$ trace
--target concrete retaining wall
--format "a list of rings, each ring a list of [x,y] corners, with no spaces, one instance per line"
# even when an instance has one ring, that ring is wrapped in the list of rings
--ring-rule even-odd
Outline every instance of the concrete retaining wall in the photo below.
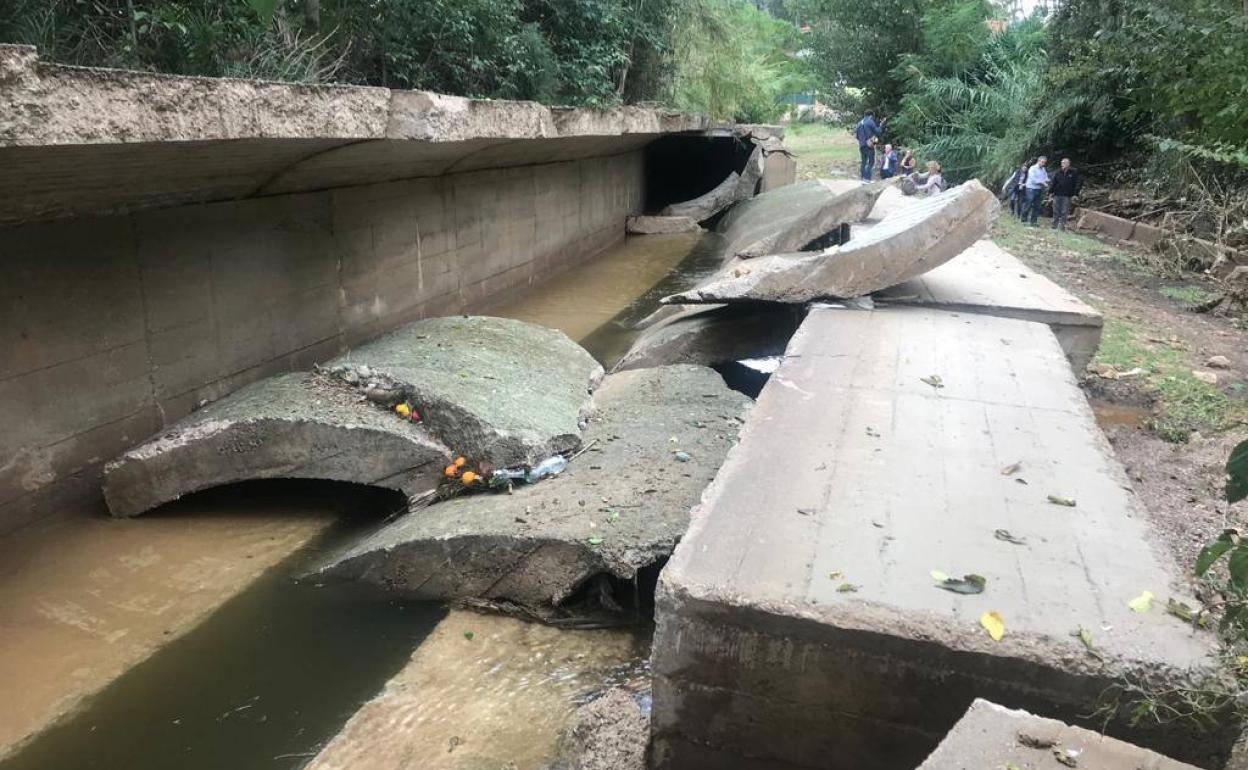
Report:
[[[593,255],[623,237],[625,217],[642,211],[643,154],[634,150],[623,154],[304,193],[28,224],[0,230],[0,254],[6,266],[0,296],[0,533],[50,513],[69,500],[98,494],[98,465],[195,408],[264,376],[326,360],[358,342],[416,318],[480,309],[490,297]]]

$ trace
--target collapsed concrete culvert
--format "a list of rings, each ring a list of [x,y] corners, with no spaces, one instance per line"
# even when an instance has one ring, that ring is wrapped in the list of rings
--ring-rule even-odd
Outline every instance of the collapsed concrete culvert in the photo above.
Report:
[[[481,494],[457,498],[409,513],[321,564],[313,574],[376,583],[404,597],[511,604],[544,619],[556,620],[562,615],[556,608],[586,587],[591,592],[607,585],[598,576],[629,582],[644,568],[666,558],[685,531],[691,510],[732,445],[749,399],[728,389],[714,371],[702,367],[674,366],[624,372],[607,377],[595,397],[595,409],[586,431],[586,449],[559,477],[515,488],[514,493]]]
[[[437,318],[414,322],[326,364],[318,374],[285,374],[256,383],[203,408],[105,466],[104,493],[113,515],[131,516],[194,491],[237,481],[266,478],[318,478],[377,485],[401,491],[414,500],[435,490],[451,452],[497,467],[535,463],[556,453],[576,451],[581,445],[580,426],[603,369],[587,352],[560,332],[520,321],[477,316]],[[400,404],[412,406],[421,420],[418,424],[401,418],[393,409]]]
[[[812,180],[765,193],[735,207],[725,218],[719,228],[726,238],[725,257],[756,257],[804,250],[843,224],[859,222],[867,218],[881,195],[890,185],[884,182],[853,186],[846,190],[836,190],[821,180]]]
[[[869,294],[910,279],[948,261],[984,236],[1001,209],[998,201],[980,182],[973,180],[913,206],[890,214],[877,225],[848,243],[818,252],[801,252],[730,261],[720,272],[694,289],[662,299],[667,304],[721,303],[762,301],[800,303],[829,298],[850,298]]]
[[[804,314],[799,308],[771,305],[734,305],[730,306],[699,306],[682,309],[679,313],[664,319],[643,331],[628,352],[615,366],[617,371],[681,363],[712,366],[745,359],[782,355],[790,339],[800,324]]]
[[[327,365],[362,364],[405,385],[428,430],[457,453],[497,467],[537,463],[553,454],[574,451],[581,445],[580,423],[590,403],[591,393],[602,377],[602,368],[591,355],[561,332],[521,321],[484,316],[452,316],[415,321],[359,348]]]
[[[284,478],[322,479],[360,483],[397,490],[413,500],[436,489],[439,469],[446,463],[450,452],[421,426],[399,420],[312,374],[293,373],[258,382],[196,412],[153,439],[129,451],[105,466],[103,491],[109,510],[116,516],[133,516],[196,491],[245,480]]]
[[[737,201],[738,186],[741,176],[734,170],[720,184],[708,192],[694,199],[668,205],[658,213],[662,216],[683,216],[701,222],[709,219]]]
[[[697,232],[702,229],[695,219],[685,216],[629,216],[626,221],[626,231],[630,234],[672,234],[690,232]]]

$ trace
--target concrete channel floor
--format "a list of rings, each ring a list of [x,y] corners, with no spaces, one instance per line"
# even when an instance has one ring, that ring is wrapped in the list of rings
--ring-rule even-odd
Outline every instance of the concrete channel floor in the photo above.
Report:
[[[813,309],[753,410],[739,443],[712,484],[660,582],[655,643],[655,739],[661,768],[829,767],[868,770],[916,766],[977,696],[1076,722],[1116,677],[1144,671],[1174,682],[1204,664],[1214,644],[1162,610],[1176,583],[1168,562],[1155,553],[1141,513],[1056,340],[1046,326],[1024,321],[910,308],[869,311]],[[1225,752],[1233,736],[1219,733],[1198,747],[1173,728],[1134,731],[1114,722],[1110,732],[1176,756]],[[988,587],[978,596],[940,590],[930,572],[984,575]],[[987,612],[998,612],[1006,631],[1000,642],[991,639],[979,619]],[[1152,612],[1134,613],[1126,604],[1146,590],[1157,596]],[[1090,632],[1095,658],[1076,637],[1080,627]]]
[[[66,510],[52,518],[0,538],[0,678],[5,696],[0,702],[0,758],[167,643],[181,635],[328,528],[339,514],[332,506],[295,500],[290,504],[241,501],[211,494],[184,499],[138,520],[115,520],[101,510]],[[499,297],[490,313],[551,326],[580,340],[669,273],[696,245],[699,234],[631,237],[603,254],[551,277],[548,283]]]

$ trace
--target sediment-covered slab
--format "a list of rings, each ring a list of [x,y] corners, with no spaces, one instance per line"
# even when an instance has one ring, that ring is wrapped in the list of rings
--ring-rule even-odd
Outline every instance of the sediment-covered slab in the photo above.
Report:
[[[1169,759],[1154,752],[1083,728],[1070,726],[1056,720],[1036,716],[1025,711],[1006,708],[977,698],[965,715],[918,770],[967,770],[971,768],[1028,768],[1032,770],[1066,770],[1071,767],[1101,770],[1196,770],[1195,766]]]
[[[103,491],[109,508],[114,516],[133,516],[195,491],[246,480],[278,478],[312,478],[353,482],[395,489],[414,499],[436,488],[440,471],[450,452],[421,427],[397,418],[318,376],[296,372],[261,381],[203,408],[105,466]]]
[[[834,189],[824,180],[810,180],[762,194],[735,207],[725,218],[719,228],[726,238],[725,256],[745,258],[798,251],[846,223],[859,222],[867,218],[880,194],[888,187],[887,183],[856,185],[843,190]]]
[[[323,478],[394,488],[414,499],[434,489],[450,452],[497,466],[536,462],[555,453],[575,451],[581,445],[580,424],[603,372],[594,358],[559,331],[508,319],[458,316],[423,320],[404,326],[331,362],[317,375],[287,374],[261,381],[205,407],[104,467],[104,494],[114,515],[131,516],[196,490],[244,480],[266,478]],[[392,410],[398,403],[412,404],[422,421],[418,424],[403,420]]]
[[[630,234],[669,234],[700,231],[701,228],[697,221],[689,217],[683,216],[636,216],[626,218],[626,231]]]
[[[705,221],[729,206],[737,200],[738,185],[742,176],[733,170],[718,186],[698,197],[687,201],[668,205],[658,213],[662,216],[679,216],[688,217],[699,222]]]
[[[978,696],[1078,724],[1103,723],[1090,715],[1110,684],[1145,675],[1162,687],[1192,682],[1209,666],[1215,640],[1162,611],[1178,582],[1169,561],[1154,553],[1145,520],[1052,334],[1040,323],[910,308],[869,311],[812,309],[749,416],[740,440],[695,511],[692,526],[661,575],[656,612],[654,729],[659,767],[891,769],[917,766]],[[1123,710],[1105,724],[1110,734],[1201,765],[1225,755],[1236,731],[1215,729],[1197,744],[1183,727],[1143,721],[1132,727]],[[983,593],[967,595],[939,589],[931,572],[985,577]],[[1127,605],[1147,590],[1157,596],[1152,611],[1134,612]],[[995,641],[982,623],[986,612],[1004,625],[1004,636]]]
[[[378,583],[406,597],[434,599],[481,599],[543,610],[564,602],[591,577],[602,574],[631,581],[638,570],[667,556],[687,528],[689,512],[732,444],[749,399],[728,389],[714,371],[701,367],[677,366],[624,372],[607,377],[595,397],[595,411],[586,430],[586,449],[560,476],[514,489],[514,494],[485,493],[459,498],[415,511],[390,524],[343,553],[330,557],[318,573]]]
[[[1001,208],[994,195],[974,180],[890,214],[878,224],[848,243],[820,251],[776,254],[726,264],[721,272],[692,290],[663,299],[664,303],[710,303],[756,301],[802,303],[820,299],[857,297],[892,286],[917,276],[948,261],[984,236]]]
[[[985,314],[1034,321],[1049,325],[1075,371],[1082,373],[1099,346],[1103,323],[1101,314],[1046,277],[1032,270],[1011,254],[989,240],[980,240],[955,258],[927,273],[876,294],[875,298],[878,302],[917,305],[945,310]]]
[[[327,365],[361,364],[402,384],[429,430],[454,452],[498,467],[538,462],[555,453],[574,451],[581,445],[579,424],[589,405],[591,392],[602,377],[602,368],[589,353],[559,331],[515,320],[483,316],[452,316],[418,320],[361,347]]]
[[[695,306],[663,319],[645,330],[616,365],[616,371],[682,363],[709,366],[750,358],[768,357],[782,354],[801,320],[802,314],[798,309],[774,306]]]

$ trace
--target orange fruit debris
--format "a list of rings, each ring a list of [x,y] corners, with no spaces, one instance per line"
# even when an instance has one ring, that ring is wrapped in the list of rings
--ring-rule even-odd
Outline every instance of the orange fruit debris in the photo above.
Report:
[[[461,477],[463,484],[468,485],[472,484],[477,478],[477,474],[471,471],[465,471]]]
[[[455,467],[463,467],[466,463],[465,458],[461,456],[456,458],[454,462]]]
[[[445,476],[449,477],[453,477],[457,474],[458,470],[457,465],[452,464],[445,467],[444,472]]]
[[[401,416],[406,418],[410,416],[412,412],[409,406],[405,403],[401,403],[395,406],[395,412]]]

